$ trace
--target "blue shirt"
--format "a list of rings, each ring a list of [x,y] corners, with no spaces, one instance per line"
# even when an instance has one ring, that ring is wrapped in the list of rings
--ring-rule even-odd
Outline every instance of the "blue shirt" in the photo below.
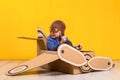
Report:
[[[49,36],[47,39],[47,49],[53,51],[57,51],[58,46],[60,45],[60,41],[58,39],[54,38],[53,38]]]
[[[60,43],[59,39],[53,38],[50,36],[47,38],[47,49],[51,51],[57,51],[58,48],[61,43]],[[66,44],[67,44],[73,47],[72,42],[68,40],[68,37],[65,43]],[[74,48],[75,48],[75,47],[74,46]]]

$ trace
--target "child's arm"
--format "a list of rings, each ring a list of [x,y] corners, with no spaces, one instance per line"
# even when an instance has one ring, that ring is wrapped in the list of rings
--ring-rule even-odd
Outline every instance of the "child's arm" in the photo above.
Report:
[[[47,49],[52,51],[56,51],[59,45],[59,42],[57,42],[53,40],[48,39],[47,42]]]
[[[60,43],[65,43],[77,49],[77,50],[81,50],[82,48],[81,44],[80,44],[77,46],[73,46],[72,42],[65,36],[62,36],[61,39]]]
[[[67,42],[68,40],[69,39],[65,36],[61,36],[60,44],[61,42],[61,44]]]
[[[65,36],[61,36],[61,40],[60,43],[65,43],[69,45],[73,46],[71,41],[69,41],[69,39]]]

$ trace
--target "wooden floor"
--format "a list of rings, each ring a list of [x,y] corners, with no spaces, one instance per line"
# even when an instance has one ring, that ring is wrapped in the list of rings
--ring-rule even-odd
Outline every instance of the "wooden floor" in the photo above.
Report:
[[[34,69],[21,75],[13,76],[7,76],[5,75],[6,71],[12,67],[17,65],[25,61],[5,61],[1,60],[0,63],[0,80],[120,80],[120,61],[114,61],[115,65],[115,66],[112,70],[108,71],[95,72],[80,74],[75,75],[60,73],[62,72],[53,72],[42,69],[38,68],[40,69]]]

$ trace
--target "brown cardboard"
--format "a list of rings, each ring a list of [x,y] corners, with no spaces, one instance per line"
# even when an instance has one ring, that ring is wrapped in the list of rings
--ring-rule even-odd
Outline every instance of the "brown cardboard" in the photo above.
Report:
[[[84,55],[86,57],[87,63],[91,58],[95,57],[95,55],[93,51],[81,51]],[[87,64],[89,63],[86,64],[82,66],[80,66],[81,71],[84,72],[90,72],[94,70]]]
[[[78,66],[78,67],[83,65],[87,63],[85,56],[82,54],[84,53],[82,53],[76,49],[71,46],[70,46],[66,44],[61,44],[63,45],[60,45],[57,51],[58,53],[58,55],[61,60],[66,62],[72,65],[77,66]]]
[[[39,40],[36,38],[27,37],[21,36],[23,37],[18,37],[16,38],[22,39],[33,40]]]
[[[49,67],[47,68],[53,71],[57,71],[70,74],[77,74],[82,73],[79,67],[74,66],[70,64],[59,59],[55,61],[48,64]]]
[[[47,37],[44,32],[43,32],[41,28],[37,27],[38,36],[37,45],[37,55],[41,54],[41,50],[47,50],[46,42],[47,43],[46,41],[48,40],[46,40],[47,38]]]
[[[57,56],[57,52],[51,51],[44,51],[42,54],[30,60],[23,63],[18,66],[15,67],[8,71],[7,75],[15,75],[29,70],[33,68],[41,66],[45,64],[47,64],[56,60],[59,59],[58,54]],[[48,58],[49,57],[51,58]]]
[[[93,71],[90,67],[90,71],[87,70],[89,69],[82,70],[81,67],[77,67],[70,64],[66,62],[60,60],[60,59],[55,61],[54,61],[50,63],[47,65],[42,66],[42,68],[51,69],[49,70],[59,71],[64,73],[73,74],[79,74],[80,73]],[[94,56],[94,52],[92,51],[82,51],[83,54],[88,54],[92,56]]]
[[[46,43],[46,42],[45,38],[41,37],[42,38],[38,38],[37,41],[37,55],[41,54],[41,50],[47,50]]]
[[[97,70],[108,70],[112,68],[113,67],[113,63],[111,59],[107,57],[94,57],[88,61],[88,64],[92,69]]]

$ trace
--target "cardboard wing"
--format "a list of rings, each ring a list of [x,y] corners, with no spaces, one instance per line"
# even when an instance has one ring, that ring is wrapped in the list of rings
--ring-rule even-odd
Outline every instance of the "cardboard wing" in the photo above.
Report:
[[[107,57],[95,57],[91,58],[88,62],[88,65],[94,70],[108,70],[112,68],[113,67],[113,63],[112,59],[111,59]]]
[[[76,49],[66,44],[63,44],[59,46],[58,51],[58,55],[61,60],[66,62],[72,65],[77,66],[78,66],[78,67],[83,65],[87,63],[85,56],[82,54],[84,53],[82,53]]]
[[[35,68],[43,65],[49,63],[58,59],[59,59],[57,55],[57,52],[51,51],[44,51],[42,54],[34,58],[19,65],[11,69],[7,72],[7,75],[15,75],[29,70],[33,68]]]

